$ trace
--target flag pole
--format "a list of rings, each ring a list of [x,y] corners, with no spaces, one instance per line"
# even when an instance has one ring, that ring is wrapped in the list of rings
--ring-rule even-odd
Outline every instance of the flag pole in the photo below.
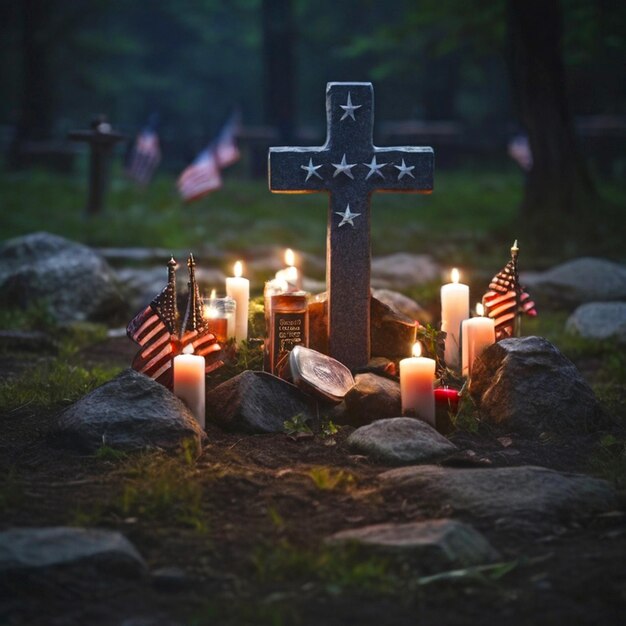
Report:
[[[517,263],[518,253],[519,253],[518,240],[516,239],[511,249],[511,257],[514,264],[515,274],[516,309],[515,320],[515,336],[519,338],[521,335],[521,319],[522,315],[521,304],[521,290],[518,273]]]

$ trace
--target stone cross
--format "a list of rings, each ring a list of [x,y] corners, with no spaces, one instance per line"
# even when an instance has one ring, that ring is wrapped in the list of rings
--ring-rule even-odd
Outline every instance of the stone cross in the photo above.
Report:
[[[373,145],[373,124],[374,118],[373,87],[371,83],[328,83],[326,93],[327,141],[322,147],[274,147],[269,150],[269,188],[274,193],[305,193],[330,192],[327,233],[327,253],[328,327],[330,355],[353,369],[366,365],[370,356],[370,197],[373,191],[432,193],[434,157],[431,147],[377,147]]]
[[[88,198],[86,210],[89,215],[98,214],[104,206],[104,199],[108,178],[109,157],[116,143],[128,139],[126,135],[113,131],[110,125],[104,116],[99,116],[92,121],[91,129],[72,131],[67,134],[69,139],[88,143],[90,148],[89,183]]]

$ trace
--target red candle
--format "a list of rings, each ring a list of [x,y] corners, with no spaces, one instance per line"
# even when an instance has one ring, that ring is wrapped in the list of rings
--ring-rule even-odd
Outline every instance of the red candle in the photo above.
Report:
[[[446,387],[443,387],[434,389],[434,393],[436,412],[436,429],[441,433],[446,435],[454,431],[454,427],[453,423],[449,414],[456,415],[460,399],[460,395],[457,390]]]

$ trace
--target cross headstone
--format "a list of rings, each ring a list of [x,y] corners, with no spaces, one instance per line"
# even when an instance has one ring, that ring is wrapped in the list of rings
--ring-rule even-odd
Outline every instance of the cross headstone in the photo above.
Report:
[[[73,131],[68,133],[68,138],[75,141],[80,141],[88,143],[90,148],[89,183],[88,198],[86,210],[89,215],[100,213],[104,205],[104,199],[108,178],[109,157],[116,143],[129,139],[126,135],[113,131],[110,125],[104,116],[99,116],[92,121],[90,129]]]
[[[269,150],[269,188],[274,193],[305,193],[330,192],[327,233],[327,252],[328,328],[330,355],[353,369],[366,365],[370,356],[370,197],[373,191],[432,193],[434,157],[431,147],[377,147],[373,145],[373,126],[374,116],[373,87],[371,83],[328,83],[326,93],[327,141],[322,147],[274,147]]]

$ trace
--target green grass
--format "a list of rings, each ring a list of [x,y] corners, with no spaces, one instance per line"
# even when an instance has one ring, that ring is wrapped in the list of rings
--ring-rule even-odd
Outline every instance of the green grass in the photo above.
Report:
[[[41,171],[6,173],[0,178],[0,193],[3,209],[0,213],[0,231],[4,239],[38,230],[45,230],[93,245],[106,246],[161,246],[172,249],[198,249],[207,244],[214,244],[227,251],[244,251],[254,245],[292,246],[299,250],[323,254],[326,241],[327,199],[324,194],[287,195],[269,193],[266,181],[237,180],[227,177],[224,188],[195,203],[184,205],[177,196],[174,176],[160,175],[145,191],[124,180],[117,169],[114,173],[106,212],[90,220],[84,219],[85,181],[82,176],[64,176]],[[400,251],[422,251],[454,239],[457,259],[465,258],[475,249],[474,240],[488,233],[503,233],[507,241],[513,237],[516,211],[521,195],[522,178],[514,168],[501,171],[442,171],[437,173],[435,192],[429,196],[414,194],[375,194],[372,203],[372,226],[373,248],[376,255]]]
[[[92,390],[106,382],[119,373],[119,368],[94,367],[89,369],[55,359],[38,365],[17,378],[3,382],[0,386],[0,412],[12,410],[25,406],[44,407],[73,402]]]
[[[307,473],[317,488],[322,491],[346,490],[355,485],[355,477],[350,473],[343,470],[336,470],[332,468],[323,466],[319,466],[310,469]]]
[[[202,483],[196,474],[194,456],[192,446],[186,446],[181,454],[174,457],[161,452],[148,452],[129,457],[111,449],[100,449],[96,455],[99,459],[117,463],[115,476],[118,483],[109,499],[103,503],[94,504],[91,509],[80,508],[73,513],[73,522],[78,525],[95,525],[115,519],[137,518],[138,521],[184,526],[205,534],[208,528],[207,519],[202,507],[203,501]]]

